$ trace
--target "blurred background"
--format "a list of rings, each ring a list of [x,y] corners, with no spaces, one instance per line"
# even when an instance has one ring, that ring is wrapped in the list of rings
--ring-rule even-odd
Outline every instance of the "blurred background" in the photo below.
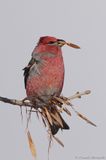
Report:
[[[43,1],[39,0],[1,0],[0,3],[0,96],[11,98],[21,99],[25,97],[25,93],[22,69],[26,66],[31,57],[31,53],[37,42],[40,36],[51,35],[82,46],[80,50],[76,50],[66,46],[63,48],[63,52],[65,67],[65,80],[62,95],[69,96],[79,91],[83,91],[87,89],[92,91],[91,95],[83,97],[72,102],[76,107],[76,109],[88,117],[92,121],[97,124],[97,128],[93,127],[82,120],[72,112],[72,117],[68,117],[64,115],[67,120],[67,122],[70,126],[70,131],[59,132],[57,136],[64,142],[65,147],[62,148],[54,141],[53,145],[50,151],[50,160],[60,160],[69,159],[73,160],[78,159],[93,159],[93,157],[96,159],[106,159],[106,100],[106,89],[105,85],[106,81],[106,23],[106,0],[61,0],[52,0],[54,1],[47,0]],[[25,134],[26,119],[25,113],[25,109],[23,108],[24,119],[21,121],[20,111],[19,107],[14,106],[0,102],[0,159],[31,160],[33,159],[30,152]],[[46,130],[33,112],[30,125],[30,129],[32,136],[37,148],[38,160],[47,160],[48,139]]]

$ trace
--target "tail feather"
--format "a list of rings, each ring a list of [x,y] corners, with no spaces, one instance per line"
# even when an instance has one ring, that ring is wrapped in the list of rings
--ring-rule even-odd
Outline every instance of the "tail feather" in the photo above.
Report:
[[[52,134],[55,135],[58,131],[60,129],[70,129],[68,125],[64,120],[60,114],[59,112],[58,114],[61,120],[62,124],[62,126],[57,122],[59,121],[53,121],[53,124],[51,125],[50,126]]]
[[[63,128],[61,129],[70,129],[70,128],[66,122],[64,120],[60,114],[60,116],[63,124]]]
[[[55,124],[51,125],[50,126],[52,135],[54,135],[58,132],[59,128],[59,126]]]

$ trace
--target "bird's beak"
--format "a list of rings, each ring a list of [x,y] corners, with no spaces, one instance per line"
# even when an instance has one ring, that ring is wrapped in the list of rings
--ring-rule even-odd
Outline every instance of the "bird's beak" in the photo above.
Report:
[[[77,45],[69,42],[65,42],[64,40],[58,39],[58,41],[57,41],[59,46],[61,47],[65,45],[67,45],[71,47],[76,49],[80,49],[81,48]]]
[[[64,40],[60,39],[58,39],[57,42],[60,47],[64,46],[66,43]]]

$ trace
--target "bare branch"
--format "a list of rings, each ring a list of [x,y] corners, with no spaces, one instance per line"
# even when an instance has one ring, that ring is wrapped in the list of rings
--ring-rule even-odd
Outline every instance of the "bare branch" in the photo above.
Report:
[[[89,90],[87,90],[83,92],[77,92],[75,95],[68,97],[68,100],[72,100],[77,98],[81,98],[81,96],[90,94],[92,92]]]
[[[13,105],[22,106],[33,107],[32,103],[28,100],[23,101],[25,100],[19,100],[6,98],[4,97],[0,97],[0,101],[6,103],[12,104]]]
[[[11,99],[3,97],[0,97],[0,101],[6,103],[13,104],[11,105],[23,106],[32,107],[33,108],[34,107],[32,103],[28,100],[21,100]],[[56,99],[60,101],[61,103],[66,102],[65,100],[64,102],[65,98],[66,98],[67,101],[71,100],[78,98],[81,98],[81,96],[86,95],[91,93],[91,91],[89,90],[87,90],[83,92],[78,92],[74,95],[67,98],[66,97],[61,97],[63,98],[59,97],[60,98],[56,97],[53,97]]]
[[[27,122],[27,129],[28,127],[28,123],[32,112],[35,112],[41,116],[43,122],[45,127],[47,127],[52,137],[53,138],[62,146],[64,146],[62,142],[56,137],[52,134],[51,127],[54,124],[52,123],[56,123],[61,129],[63,126],[63,124],[59,115],[60,114],[63,112],[67,113],[70,117],[71,115],[71,111],[70,113],[69,109],[72,109],[77,115],[78,116],[84,120],[88,123],[94,126],[96,126],[95,124],[83,115],[77,111],[76,110],[74,107],[75,106],[71,103],[72,101],[73,100],[77,98],[81,98],[82,96],[90,94],[92,92],[89,90],[87,90],[83,92],[78,92],[72,96],[68,97],[68,98],[63,96],[57,97],[52,97],[51,100],[48,101],[48,104],[46,104],[40,108],[36,108],[36,105],[35,105],[30,101],[26,98],[25,98],[22,100],[11,99],[3,97],[0,97],[0,101],[6,103],[13,104],[11,105],[19,106],[30,107],[29,111],[28,109],[29,116]],[[36,150],[34,146],[33,142],[29,134],[28,135],[29,143],[32,154],[33,155],[35,156],[36,152]],[[50,138],[48,151],[50,147],[52,139]],[[68,109],[66,108],[69,107]],[[51,108],[52,107],[54,108]]]

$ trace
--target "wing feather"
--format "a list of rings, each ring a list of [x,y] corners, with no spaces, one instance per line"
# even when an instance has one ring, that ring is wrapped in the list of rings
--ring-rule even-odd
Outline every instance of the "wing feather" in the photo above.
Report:
[[[36,63],[35,59],[32,57],[30,61],[27,66],[23,69],[24,71],[24,75],[23,73],[24,77],[24,81],[25,87],[26,89],[27,78],[28,80],[30,69],[34,64],[35,63]]]

